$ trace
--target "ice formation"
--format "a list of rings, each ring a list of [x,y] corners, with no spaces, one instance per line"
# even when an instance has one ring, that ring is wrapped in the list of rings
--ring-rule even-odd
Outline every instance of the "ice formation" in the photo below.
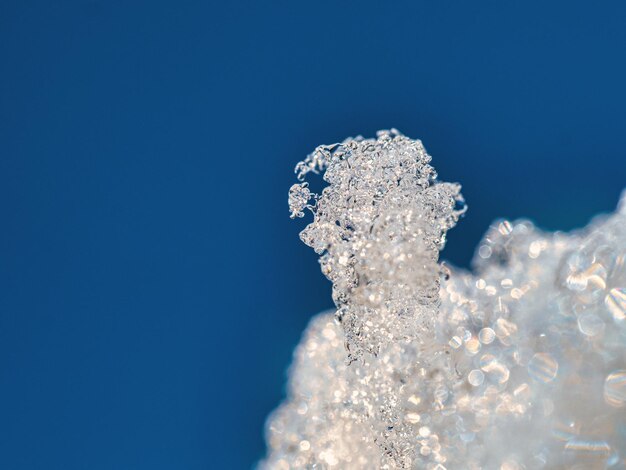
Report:
[[[440,182],[420,141],[411,140],[394,130],[379,132],[376,139],[355,138],[330,146],[320,146],[295,168],[300,182],[289,190],[291,217],[303,217],[305,209],[313,213],[313,220],[300,235],[320,256],[322,271],[332,283],[336,311],[318,315],[312,321],[295,353],[285,402],[267,420],[268,453],[260,469],[586,469],[626,469],[626,211],[624,201],[614,215],[597,218],[586,228],[569,234],[543,232],[527,221],[497,221],[488,231],[477,250],[472,273],[438,264],[447,229],[453,227],[465,209],[459,185]],[[313,194],[304,180],[310,173],[321,174],[328,184],[320,194]]]

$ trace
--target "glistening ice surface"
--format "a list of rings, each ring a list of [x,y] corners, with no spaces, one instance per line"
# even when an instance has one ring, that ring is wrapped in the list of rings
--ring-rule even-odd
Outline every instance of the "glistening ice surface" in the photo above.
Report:
[[[420,141],[413,141],[394,130],[378,132],[377,139],[351,138],[340,144],[319,147],[295,168],[300,182],[289,190],[291,217],[301,217],[310,210],[314,219],[301,234],[302,240],[319,254],[322,271],[332,283],[336,311],[314,317],[296,351],[290,371],[287,400],[267,420],[268,452],[261,469],[582,469],[626,469],[626,212],[623,201],[616,213],[595,219],[587,228],[569,234],[542,232],[527,221],[497,221],[488,231],[477,250],[472,273],[438,264],[447,230],[453,227],[465,209],[459,185],[440,182]],[[320,195],[311,193],[305,180],[310,173],[321,174],[328,185]]]

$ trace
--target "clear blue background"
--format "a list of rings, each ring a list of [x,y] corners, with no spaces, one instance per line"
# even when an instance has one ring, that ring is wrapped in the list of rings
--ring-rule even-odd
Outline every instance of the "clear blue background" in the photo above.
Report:
[[[595,213],[612,210],[626,181],[626,9],[624,2],[433,1],[383,2],[236,2],[133,0],[52,1],[2,0],[0,10],[0,469],[246,469],[263,454],[262,430],[265,417],[283,397],[285,369],[308,318],[331,305],[329,285],[319,272],[314,254],[297,240],[303,221],[289,221],[285,199],[295,163],[318,145],[392,126],[423,140],[444,180],[461,182],[471,210],[450,236],[444,257],[466,267],[481,235],[493,218],[527,216],[549,229],[566,229],[583,225]]]

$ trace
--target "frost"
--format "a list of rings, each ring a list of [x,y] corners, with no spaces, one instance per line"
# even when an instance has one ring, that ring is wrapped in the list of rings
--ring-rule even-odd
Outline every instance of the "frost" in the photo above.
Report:
[[[312,196],[311,192],[308,188],[308,183],[301,183],[299,184],[295,184],[290,188],[288,202],[291,212],[291,218],[300,217],[304,216],[303,210],[308,207],[308,203]]]
[[[320,147],[296,167],[298,178],[303,180],[309,172],[324,172],[324,180],[329,183],[320,195],[311,195],[306,183],[296,184],[290,189],[289,202],[292,217],[299,217],[311,196],[318,202],[310,207],[315,219],[301,234],[301,239],[319,254],[323,272],[333,284],[333,295],[337,308],[337,318],[344,328],[350,360],[358,359],[364,351],[376,355],[389,342],[417,340],[427,335],[433,328],[438,300],[439,270],[437,263],[439,251],[444,245],[446,231],[453,226],[463,211],[459,185],[438,182],[434,170],[429,164],[431,159],[420,142],[412,140],[394,130],[379,132],[377,139],[349,139],[341,144]]]
[[[319,254],[322,271],[332,283],[336,311],[314,317],[296,351],[290,374],[287,400],[270,416],[267,426],[268,455],[259,467],[270,469],[322,468],[361,469],[493,469],[626,468],[626,211],[597,219],[585,229],[568,234],[542,232],[527,221],[496,221],[476,249],[473,273],[445,267],[437,262],[447,232],[465,211],[459,185],[439,182],[423,145],[392,130],[380,132],[376,139],[351,138],[340,144],[319,147],[295,168],[300,182],[288,192],[291,217],[303,217],[305,208],[313,212],[313,220],[301,234],[302,240]],[[305,179],[312,174],[322,174],[328,185],[319,195],[311,193]]]

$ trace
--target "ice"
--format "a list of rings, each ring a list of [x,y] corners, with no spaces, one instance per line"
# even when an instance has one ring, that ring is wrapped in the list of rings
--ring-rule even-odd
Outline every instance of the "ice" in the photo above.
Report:
[[[458,185],[439,181],[422,144],[393,130],[379,132],[376,139],[357,138],[318,148],[295,168],[300,181],[288,192],[291,217],[300,217],[310,210],[314,219],[301,234],[302,240],[319,254],[323,274],[332,282],[336,310],[314,317],[295,353],[290,371],[287,400],[268,418],[266,434],[268,451],[259,468],[270,469],[581,469],[626,468],[626,293],[626,211],[597,218],[585,228],[568,234],[543,232],[528,221],[495,221],[477,248],[472,272],[443,266],[438,260],[446,235],[466,209]],[[319,173],[328,184],[319,195],[311,192],[305,179]]]

